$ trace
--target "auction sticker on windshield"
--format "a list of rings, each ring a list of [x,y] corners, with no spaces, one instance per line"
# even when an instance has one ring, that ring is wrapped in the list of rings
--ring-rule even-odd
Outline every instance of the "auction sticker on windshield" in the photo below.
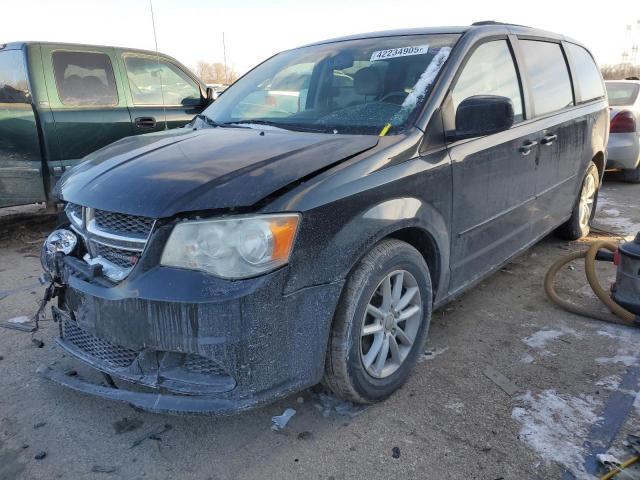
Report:
[[[388,49],[374,52],[371,57],[370,62],[391,58],[401,57],[415,55],[420,55],[428,53],[429,45],[421,45],[419,46],[412,46]]]

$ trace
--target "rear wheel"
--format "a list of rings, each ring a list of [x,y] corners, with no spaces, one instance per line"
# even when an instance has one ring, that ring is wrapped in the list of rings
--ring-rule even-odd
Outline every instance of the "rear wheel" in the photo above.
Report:
[[[570,219],[562,225],[556,230],[556,234],[561,238],[568,240],[576,240],[584,237],[589,234],[591,221],[594,216],[600,182],[599,172],[595,164],[592,161],[583,180],[579,196],[573,209]]]
[[[358,264],[348,279],[335,316],[328,348],[324,382],[333,392],[345,399],[359,403],[371,403],[388,397],[405,382],[419,354],[423,350],[428,331],[432,305],[432,290],[429,270],[421,254],[407,243],[397,240],[384,240],[375,246]]]

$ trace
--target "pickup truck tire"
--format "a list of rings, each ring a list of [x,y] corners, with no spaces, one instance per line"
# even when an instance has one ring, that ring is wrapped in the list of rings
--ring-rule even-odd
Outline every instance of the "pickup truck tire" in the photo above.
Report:
[[[622,180],[626,182],[633,183],[640,183],[640,165],[634,169],[626,169],[622,171]]]
[[[429,269],[422,255],[409,244],[395,239],[386,239],[377,244],[362,258],[349,275],[336,311],[328,344],[323,383],[343,399],[362,404],[377,402],[389,396],[405,382],[419,355],[422,355],[429,328],[432,306],[432,287]]]
[[[590,223],[595,214],[600,183],[600,179],[599,172],[595,164],[591,162],[582,183],[580,191],[573,208],[570,219],[556,229],[555,233],[561,239],[573,241],[584,237],[588,235],[590,231]],[[585,208],[589,211],[585,215]]]

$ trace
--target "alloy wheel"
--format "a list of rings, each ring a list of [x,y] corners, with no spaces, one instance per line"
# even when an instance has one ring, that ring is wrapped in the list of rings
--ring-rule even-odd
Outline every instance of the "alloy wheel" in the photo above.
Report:
[[[597,190],[596,185],[596,181],[592,175],[588,174],[585,178],[582,187],[579,208],[579,217],[580,227],[584,230],[588,225],[591,217],[595,199],[595,195]]]
[[[393,374],[404,362],[408,356],[416,339],[423,317],[423,309],[421,296],[417,281],[411,273],[405,270],[396,270],[385,276],[376,289],[368,303],[362,323],[360,349],[362,363],[368,374],[375,378],[385,378]]]

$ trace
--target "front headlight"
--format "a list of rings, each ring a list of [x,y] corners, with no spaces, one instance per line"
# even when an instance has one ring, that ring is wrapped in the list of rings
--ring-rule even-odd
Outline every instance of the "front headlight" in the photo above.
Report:
[[[273,214],[198,221],[186,221],[175,226],[165,246],[161,260],[162,265],[203,271],[219,277],[231,279],[241,279],[259,275],[286,264],[289,260],[300,219],[300,214]]]

